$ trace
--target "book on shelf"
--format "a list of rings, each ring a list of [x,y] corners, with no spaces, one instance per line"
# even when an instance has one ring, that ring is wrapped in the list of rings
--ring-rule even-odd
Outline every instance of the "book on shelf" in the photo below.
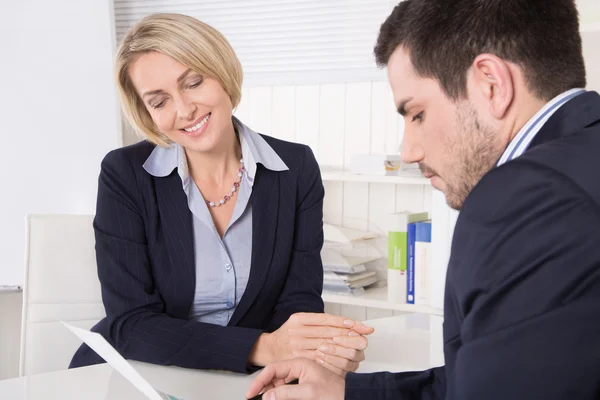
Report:
[[[414,247],[415,251],[414,258],[415,269],[414,280],[414,304],[428,306],[430,305],[430,279],[429,274],[431,273],[430,269],[431,255],[431,234],[432,230],[431,221],[416,223],[416,228],[415,243]]]
[[[407,294],[407,304],[429,305],[429,268],[431,245],[431,220],[408,223],[407,229],[408,233],[407,237],[408,247]]]
[[[411,265],[411,258],[414,251],[410,244],[408,239],[409,235],[408,229],[411,223],[426,220],[430,217],[427,212],[416,213],[406,211],[390,214],[388,220],[388,263],[387,267],[388,301],[395,303],[408,303],[410,285],[414,284],[409,280],[409,275],[415,271],[410,271]]]

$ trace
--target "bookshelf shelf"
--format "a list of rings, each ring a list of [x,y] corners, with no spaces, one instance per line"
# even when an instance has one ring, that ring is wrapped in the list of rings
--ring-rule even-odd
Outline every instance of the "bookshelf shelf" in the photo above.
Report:
[[[322,296],[325,303],[329,303],[349,305],[383,309],[411,313],[422,313],[432,315],[443,316],[443,310],[425,306],[389,302],[387,299],[387,287],[380,288],[376,288],[366,289],[364,294],[359,296],[345,295],[340,295],[324,292]]]
[[[361,182],[370,183],[407,184],[414,185],[428,185],[430,184],[429,180],[417,172],[407,172],[398,176],[389,176],[363,175],[355,174],[345,170],[326,167],[322,167],[321,170],[322,180],[325,181]]]

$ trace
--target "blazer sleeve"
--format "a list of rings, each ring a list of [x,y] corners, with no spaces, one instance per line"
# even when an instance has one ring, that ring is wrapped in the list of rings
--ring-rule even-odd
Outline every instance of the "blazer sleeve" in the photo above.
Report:
[[[293,246],[287,279],[281,294],[275,306],[273,315],[267,329],[271,331],[278,329],[293,314],[299,312],[309,312],[320,313],[324,312],[324,306],[322,298],[323,280],[323,267],[321,257],[321,252],[324,240],[323,229],[323,208],[324,190],[318,165],[316,160],[310,148],[306,145],[303,166],[299,171],[298,192],[298,198],[296,210]]]
[[[455,359],[454,398],[467,400],[476,399],[596,399],[600,393],[600,240],[600,209],[592,197],[579,186],[556,170],[533,161],[516,160],[496,170],[482,184],[473,200],[479,202],[464,207],[455,236],[457,256],[456,270],[453,274],[455,298],[464,317],[461,329],[462,344]]]
[[[108,339],[125,358],[163,365],[174,365],[187,368],[220,369],[247,373],[247,360],[254,343],[262,331],[239,327],[226,327],[189,320],[174,318],[166,314],[161,295],[155,289],[153,281],[153,269],[149,260],[142,199],[131,162],[119,151],[113,151],[106,156],[102,163],[98,189],[97,210],[94,223],[98,272],[108,324]]]
[[[381,372],[367,374],[351,373],[347,374],[346,379],[345,400],[444,400],[446,391],[446,379],[444,366],[425,371],[397,373]]]

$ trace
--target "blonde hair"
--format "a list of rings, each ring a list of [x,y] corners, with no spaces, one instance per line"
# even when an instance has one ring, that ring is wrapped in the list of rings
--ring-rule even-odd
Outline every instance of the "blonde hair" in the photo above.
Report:
[[[233,108],[239,104],[241,97],[241,90],[243,75],[241,64],[232,48],[224,36],[214,28],[192,17],[184,15],[163,13],[147,16],[129,30],[119,47],[116,59],[116,80],[121,100],[123,112],[136,131],[150,141],[158,145],[167,146],[172,141],[159,131],[132,83],[129,74],[129,66],[142,54],[155,51],[171,57],[195,72],[218,81],[230,98]]]

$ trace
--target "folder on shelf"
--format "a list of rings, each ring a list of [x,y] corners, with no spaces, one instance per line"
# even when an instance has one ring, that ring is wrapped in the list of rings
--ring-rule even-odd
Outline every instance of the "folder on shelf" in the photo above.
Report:
[[[342,273],[357,273],[366,271],[375,261],[380,260],[382,256],[373,251],[368,255],[364,256],[356,255],[348,255],[347,252],[353,253],[351,249],[338,248],[334,247],[324,246],[321,252],[322,261],[324,270]]]
[[[324,291],[333,291],[347,288],[356,289],[362,287],[366,287],[378,282],[378,277],[374,273],[366,277],[351,281],[346,282],[337,280],[324,280]]]
[[[378,235],[374,233],[350,228],[346,228],[325,223],[323,226],[324,234],[324,239],[328,241],[340,243],[350,243],[356,241],[376,238]]]
[[[335,284],[333,283],[349,285],[350,287],[366,286],[375,282],[376,280],[376,272],[372,271],[368,271],[357,273],[348,274],[332,272],[333,271],[324,271],[324,281],[328,283]]]

